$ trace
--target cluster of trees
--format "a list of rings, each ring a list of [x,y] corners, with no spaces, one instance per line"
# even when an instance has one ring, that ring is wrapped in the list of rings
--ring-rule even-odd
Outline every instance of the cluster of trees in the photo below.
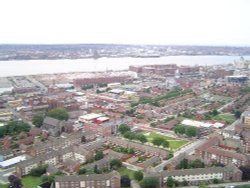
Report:
[[[110,167],[112,170],[116,170],[120,168],[121,168],[122,164],[121,160],[115,159],[114,159],[110,161]]]
[[[41,165],[37,167],[32,169],[31,170],[29,174],[29,175],[37,177],[39,177],[46,173],[47,169],[48,166],[46,165]]]
[[[51,110],[46,114],[38,113],[40,114],[35,114],[32,119],[32,123],[37,127],[39,128],[40,127],[44,124],[43,123],[45,116],[47,116],[60,120],[68,120],[69,116],[68,112],[63,108],[55,108]]]
[[[68,120],[69,116],[69,115],[65,109],[63,108],[56,108],[54,109],[53,109],[49,111],[48,110],[47,116],[60,120]]]
[[[163,146],[164,148],[168,148],[169,146],[169,142],[163,138],[159,137],[155,137],[154,139],[153,137],[152,143],[157,146]]]
[[[238,110],[234,110],[234,114],[235,118],[239,119],[241,115],[241,112]]]
[[[137,171],[133,173],[133,176],[135,180],[139,181],[140,187],[143,188],[160,188],[160,183],[158,178],[150,177],[146,177],[144,178],[143,172],[139,171]],[[121,187],[131,187],[131,181],[128,175],[125,175],[121,176]]]
[[[95,160],[97,161],[103,159],[104,155],[102,151],[97,151],[94,157]]]
[[[15,136],[21,133],[22,132],[28,132],[30,129],[30,125],[26,123],[18,121],[10,121],[7,125],[0,127],[0,138],[1,138],[8,135],[13,136]]]
[[[190,126],[178,125],[174,128],[174,132],[177,134],[184,134],[188,136],[189,137],[193,137],[197,136],[198,133],[197,128]]]
[[[39,114],[35,114],[32,119],[32,123],[37,127],[40,128],[43,124],[44,119],[44,115],[40,113]]]
[[[135,180],[140,181],[142,180],[144,176],[142,171],[135,171],[133,175]]]
[[[118,129],[118,131],[122,134],[124,138],[126,138],[130,140],[137,140],[141,142],[142,143],[146,143],[148,141],[145,135],[138,133],[131,132],[131,131],[130,127],[125,124],[121,124]]]
[[[213,117],[218,115],[219,113],[215,108],[213,111],[207,112],[209,113],[205,115],[205,120],[211,120]]]
[[[177,167],[179,169],[183,169],[198,168],[205,168],[205,165],[201,160],[197,159],[193,161],[188,161],[187,159],[183,159],[183,161],[182,159]]]

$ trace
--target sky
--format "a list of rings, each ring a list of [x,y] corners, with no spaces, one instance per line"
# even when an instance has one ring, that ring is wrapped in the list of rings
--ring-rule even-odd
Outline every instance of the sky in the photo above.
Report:
[[[150,44],[173,45],[225,45],[250,46],[250,0],[0,0],[0,44],[70,44],[97,43],[130,44]]]

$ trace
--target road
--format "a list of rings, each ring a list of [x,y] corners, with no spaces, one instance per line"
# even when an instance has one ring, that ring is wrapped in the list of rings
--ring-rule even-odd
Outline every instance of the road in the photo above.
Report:
[[[205,139],[199,139],[192,143],[185,146],[179,150],[174,153],[174,157],[168,160],[163,161],[160,165],[156,166],[155,169],[157,171],[162,171],[165,166],[180,155],[182,153],[190,154],[194,152],[196,148],[202,144],[207,140]]]
[[[4,170],[0,169],[0,184],[4,184],[8,183],[8,176],[12,174],[14,171],[15,173],[15,167],[11,167],[13,168],[3,169]]]

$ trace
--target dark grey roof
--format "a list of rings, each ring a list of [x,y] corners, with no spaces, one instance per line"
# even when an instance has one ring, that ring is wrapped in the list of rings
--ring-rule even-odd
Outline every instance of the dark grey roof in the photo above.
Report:
[[[161,172],[161,173],[163,177],[173,176],[177,176],[194,175],[206,174],[213,173],[221,173],[226,172],[226,171],[235,173],[241,171],[238,168],[233,165],[229,165],[225,167],[215,167],[203,168],[189,169],[185,169],[170,171],[166,171],[166,170]]]
[[[99,174],[83,175],[79,175],[63,176],[56,176],[55,178],[55,182],[62,182],[79,181],[85,181],[100,180],[98,181],[104,180],[108,180],[115,176],[120,177],[119,173],[115,171],[110,172],[112,173],[104,174]]]
[[[50,117],[47,116],[44,120],[43,124],[46,124],[56,126],[60,123],[60,120]]]

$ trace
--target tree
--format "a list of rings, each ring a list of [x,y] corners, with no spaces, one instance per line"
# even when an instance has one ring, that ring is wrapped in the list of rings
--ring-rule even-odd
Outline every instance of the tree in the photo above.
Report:
[[[201,160],[197,159],[193,161],[192,162],[190,165],[192,168],[204,168],[205,166],[205,165]]]
[[[15,136],[21,133],[22,132],[28,132],[30,129],[30,125],[21,121],[10,121],[7,125],[0,127],[0,138],[1,138],[7,135]]]
[[[154,177],[147,177],[143,179],[140,183],[141,188],[160,188],[160,186],[159,179]]]
[[[43,175],[41,179],[43,183],[44,182],[50,182],[50,183],[54,181],[54,176],[50,175]]]
[[[179,168],[182,169],[188,169],[189,167],[188,160],[186,159],[184,159],[180,161]]]
[[[125,124],[121,124],[118,129],[118,130],[122,135],[129,131],[130,131],[130,127],[129,126]]]
[[[140,181],[143,179],[143,172],[139,171],[135,171],[137,172],[134,172],[134,176],[135,180]]]
[[[10,186],[8,187],[15,188],[22,188],[22,184],[20,179],[16,176],[14,175],[10,175],[8,178],[9,183],[10,181]]]
[[[96,161],[102,159],[104,156],[103,152],[99,151],[97,151],[94,157]]]
[[[188,127],[187,126],[185,134],[189,137],[193,137],[197,135],[197,129],[194,127],[190,127],[192,126]]]
[[[124,176],[121,176],[121,187],[130,187],[131,186],[131,182],[130,178],[126,175],[122,175]]]
[[[99,174],[100,172],[97,165],[95,165],[94,168],[94,173]]]
[[[28,173],[32,176],[40,177],[41,175],[45,174],[47,169],[47,165],[43,165],[39,166],[35,168],[31,169],[30,173]]]
[[[116,170],[122,166],[122,162],[121,161],[117,159],[114,159],[110,161],[110,168]]]
[[[156,137],[157,138],[153,138],[152,143],[157,146],[159,146],[163,143],[162,142],[166,141],[162,138]]]
[[[84,168],[81,168],[78,173],[80,175],[84,174],[88,171]]]
[[[211,114],[214,116],[218,115],[220,113],[215,109],[214,109]]]
[[[135,139],[135,135],[136,137],[135,133],[128,131],[126,132],[125,132],[123,136],[128,139],[131,140]]]
[[[185,127],[181,125],[177,125],[174,129],[174,131],[177,135],[177,133],[182,134],[184,134],[186,129]]]
[[[68,112],[63,108],[57,108],[50,110],[47,114],[47,116],[60,120],[68,120],[69,116]]]
[[[169,142],[166,140],[164,140],[161,145],[165,148],[168,148],[169,146]]]
[[[175,183],[174,179],[170,176],[167,178],[167,182],[166,183],[168,187],[173,187]]]
[[[148,141],[145,135],[141,134],[137,134],[136,137],[136,139],[143,143],[146,143]]]
[[[83,136],[81,138],[81,143],[85,143],[86,142],[86,138],[87,137]]]
[[[32,122],[35,126],[39,128],[40,127],[43,125],[44,118],[42,114],[37,114],[33,116],[32,121]]]
[[[240,118],[241,114],[242,113],[238,110],[236,110],[234,111],[234,115],[238,120]]]
[[[216,178],[212,180],[213,184],[218,184],[219,183],[219,179],[216,179]]]

